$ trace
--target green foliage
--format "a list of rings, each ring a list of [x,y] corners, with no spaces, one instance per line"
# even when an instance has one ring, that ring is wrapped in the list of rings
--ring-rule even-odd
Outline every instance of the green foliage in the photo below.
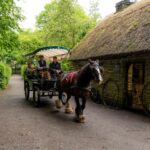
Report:
[[[73,66],[70,60],[66,59],[65,59],[61,62],[62,70],[65,71],[69,71],[73,70]]]
[[[6,88],[9,82],[9,80],[11,76],[12,71],[10,67],[11,66],[6,65],[8,64],[0,63],[0,89],[2,89]]]
[[[94,20],[92,16],[88,16],[83,9],[77,2],[76,0],[51,0],[51,2],[45,6],[45,9],[40,14],[37,18],[37,28],[35,31],[20,29],[18,23],[23,19],[20,8],[16,6],[15,0],[0,0],[0,56],[0,60],[6,63],[12,63],[14,60],[17,64],[24,64],[25,62],[24,55],[35,50],[36,48],[52,45],[59,45],[64,46],[69,48],[73,48],[87,33],[92,28],[96,25],[96,21]]]
[[[43,41],[40,35],[41,34],[40,32],[36,30],[34,31],[32,31],[28,29],[24,30],[23,30],[19,32],[19,41],[18,48],[14,51],[13,52],[14,60],[16,60],[18,64],[24,64],[26,60],[25,61],[24,55],[31,52],[40,47],[44,46],[42,42],[43,42]]]
[[[24,79],[25,75],[25,71],[27,67],[28,66],[24,64],[24,65],[21,66],[21,75]]]
[[[19,47],[19,52],[23,55],[36,49],[42,46],[42,40],[40,36],[40,32],[38,31],[34,31],[34,32],[28,29],[29,30],[24,30],[20,32],[19,37],[19,42],[20,40]]]
[[[42,38],[45,45],[62,45],[66,47],[73,48],[86,34],[90,29],[94,27],[96,22],[86,14],[81,6],[74,0],[51,0],[53,1],[45,6],[45,10],[41,12],[41,13],[37,18],[37,26],[38,28],[41,32]]]
[[[9,60],[9,55],[13,49],[14,50],[17,47],[18,43],[18,39],[17,41],[18,36],[17,32],[19,31],[19,27],[18,23],[22,18],[21,14],[20,13],[20,8],[17,7],[14,1],[15,0],[0,0],[0,52],[1,50],[0,56],[0,60],[7,61],[7,57]]]
[[[24,64],[25,62],[23,55],[24,57],[24,55],[33,51],[38,48],[51,45],[59,45],[64,46],[69,48],[73,48],[87,33],[92,28],[96,25],[96,20],[92,15],[88,16],[83,9],[77,2],[76,0],[53,0],[48,4],[46,5],[44,11],[41,12],[37,18],[37,28],[34,32],[28,29],[21,29],[23,30],[19,32],[19,38],[18,49],[17,47],[15,51],[9,53],[8,60],[15,60],[20,64]]]

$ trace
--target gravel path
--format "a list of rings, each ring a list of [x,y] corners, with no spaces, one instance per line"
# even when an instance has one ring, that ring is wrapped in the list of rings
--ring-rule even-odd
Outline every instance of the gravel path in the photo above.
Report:
[[[0,92],[0,150],[150,150],[150,118],[130,112],[119,110],[112,110],[100,105],[95,104],[89,101],[85,112],[87,121],[85,124],[78,124],[73,121],[74,114],[70,115],[64,114],[63,110],[59,111],[55,109],[53,101],[48,101],[44,100],[41,108],[34,108],[32,104],[24,101],[23,82],[20,76],[13,76],[11,80],[10,87],[6,90],[4,92]]]

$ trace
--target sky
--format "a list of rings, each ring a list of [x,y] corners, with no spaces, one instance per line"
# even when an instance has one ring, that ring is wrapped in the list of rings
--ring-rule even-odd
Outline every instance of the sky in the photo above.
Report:
[[[18,1],[16,0],[18,6],[22,8],[22,11],[23,15],[27,18],[21,23],[20,23],[23,28],[29,28],[33,29],[35,28],[36,16],[40,14],[39,13],[43,10],[44,10],[44,6],[48,3],[50,3],[51,0],[20,0]],[[122,0],[100,0],[100,8],[99,8],[101,16],[103,17],[101,18],[104,18],[109,15],[113,13],[114,11],[115,13],[115,4],[120,1]],[[88,12],[90,6],[89,1],[91,0],[78,0],[78,1],[82,7],[83,7],[86,12]]]

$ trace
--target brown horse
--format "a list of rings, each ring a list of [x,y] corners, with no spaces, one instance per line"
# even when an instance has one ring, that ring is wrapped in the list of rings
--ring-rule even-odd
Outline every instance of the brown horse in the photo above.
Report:
[[[77,121],[81,123],[85,122],[85,117],[83,116],[83,112],[85,108],[87,99],[89,98],[90,94],[90,85],[91,81],[94,81],[100,84],[103,80],[101,73],[102,71],[102,67],[99,66],[99,62],[97,61],[91,61],[90,59],[88,64],[87,64],[83,67],[77,72],[72,72],[64,74],[61,75],[58,85],[59,96],[59,100],[57,101],[56,102],[56,106],[57,108],[61,108],[63,100],[63,93],[65,92],[67,96],[66,102],[65,103],[66,107],[65,111],[66,113],[70,113],[73,111],[70,102],[69,104],[69,99],[73,96],[75,97],[75,101],[76,105],[75,111],[77,119]]]

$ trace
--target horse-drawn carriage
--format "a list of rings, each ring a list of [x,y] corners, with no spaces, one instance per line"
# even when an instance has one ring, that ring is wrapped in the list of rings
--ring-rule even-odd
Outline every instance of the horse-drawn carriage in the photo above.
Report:
[[[49,68],[46,67],[42,69],[44,70],[39,70],[38,68],[34,69],[33,73],[32,71],[28,74],[25,70],[24,77],[24,83],[25,99],[28,101],[32,92],[32,96],[33,102],[36,107],[40,105],[41,97],[46,97],[53,98],[53,96],[58,96],[58,91],[57,86],[58,80],[58,76],[53,76],[50,80],[49,78],[41,77],[40,72],[43,71],[49,71]],[[51,46],[42,48],[36,50],[31,53],[27,54],[26,57],[32,58],[36,56],[44,56],[44,57],[49,59],[55,56],[56,56],[60,59],[61,59],[68,56],[68,49],[65,48],[60,46]],[[64,95],[63,93],[62,98],[64,100]],[[66,102],[62,102],[64,103]]]
[[[32,97],[34,105],[34,106],[38,107],[40,105],[41,97],[46,97],[53,98],[53,96],[58,96],[57,87],[57,81],[59,81],[55,78],[50,80],[37,77],[35,78],[36,77],[31,78],[33,77],[30,78],[25,75],[24,83],[25,99],[28,100],[29,100],[31,93],[32,91]]]
[[[60,109],[62,104],[66,105],[65,106],[65,112],[68,113],[72,112],[72,108],[70,103],[69,101],[72,95],[74,97],[75,103],[75,109],[76,117],[77,121],[81,123],[85,122],[85,118],[83,114],[86,104],[87,99],[90,97],[91,90],[90,89],[90,85],[91,81],[93,81],[99,84],[103,81],[103,79],[101,75],[102,70],[100,66],[98,61],[95,61],[89,60],[89,62],[79,70],[77,71],[66,73],[62,73],[58,75],[60,76],[50,79],[46,79],[41,76],[42,77],[32,75],[30,76],[26,76],[25,80],[24,81],[24,87],[26,100],[28,100],[30,95],[30,92],[33,91],[33,101],[35,106],[39,106],[40,105],[40,101],[42,96],[47,96],[51,98],[54,96],[58,96],[58,100],[56,101],[55,102],[57,108]]]

